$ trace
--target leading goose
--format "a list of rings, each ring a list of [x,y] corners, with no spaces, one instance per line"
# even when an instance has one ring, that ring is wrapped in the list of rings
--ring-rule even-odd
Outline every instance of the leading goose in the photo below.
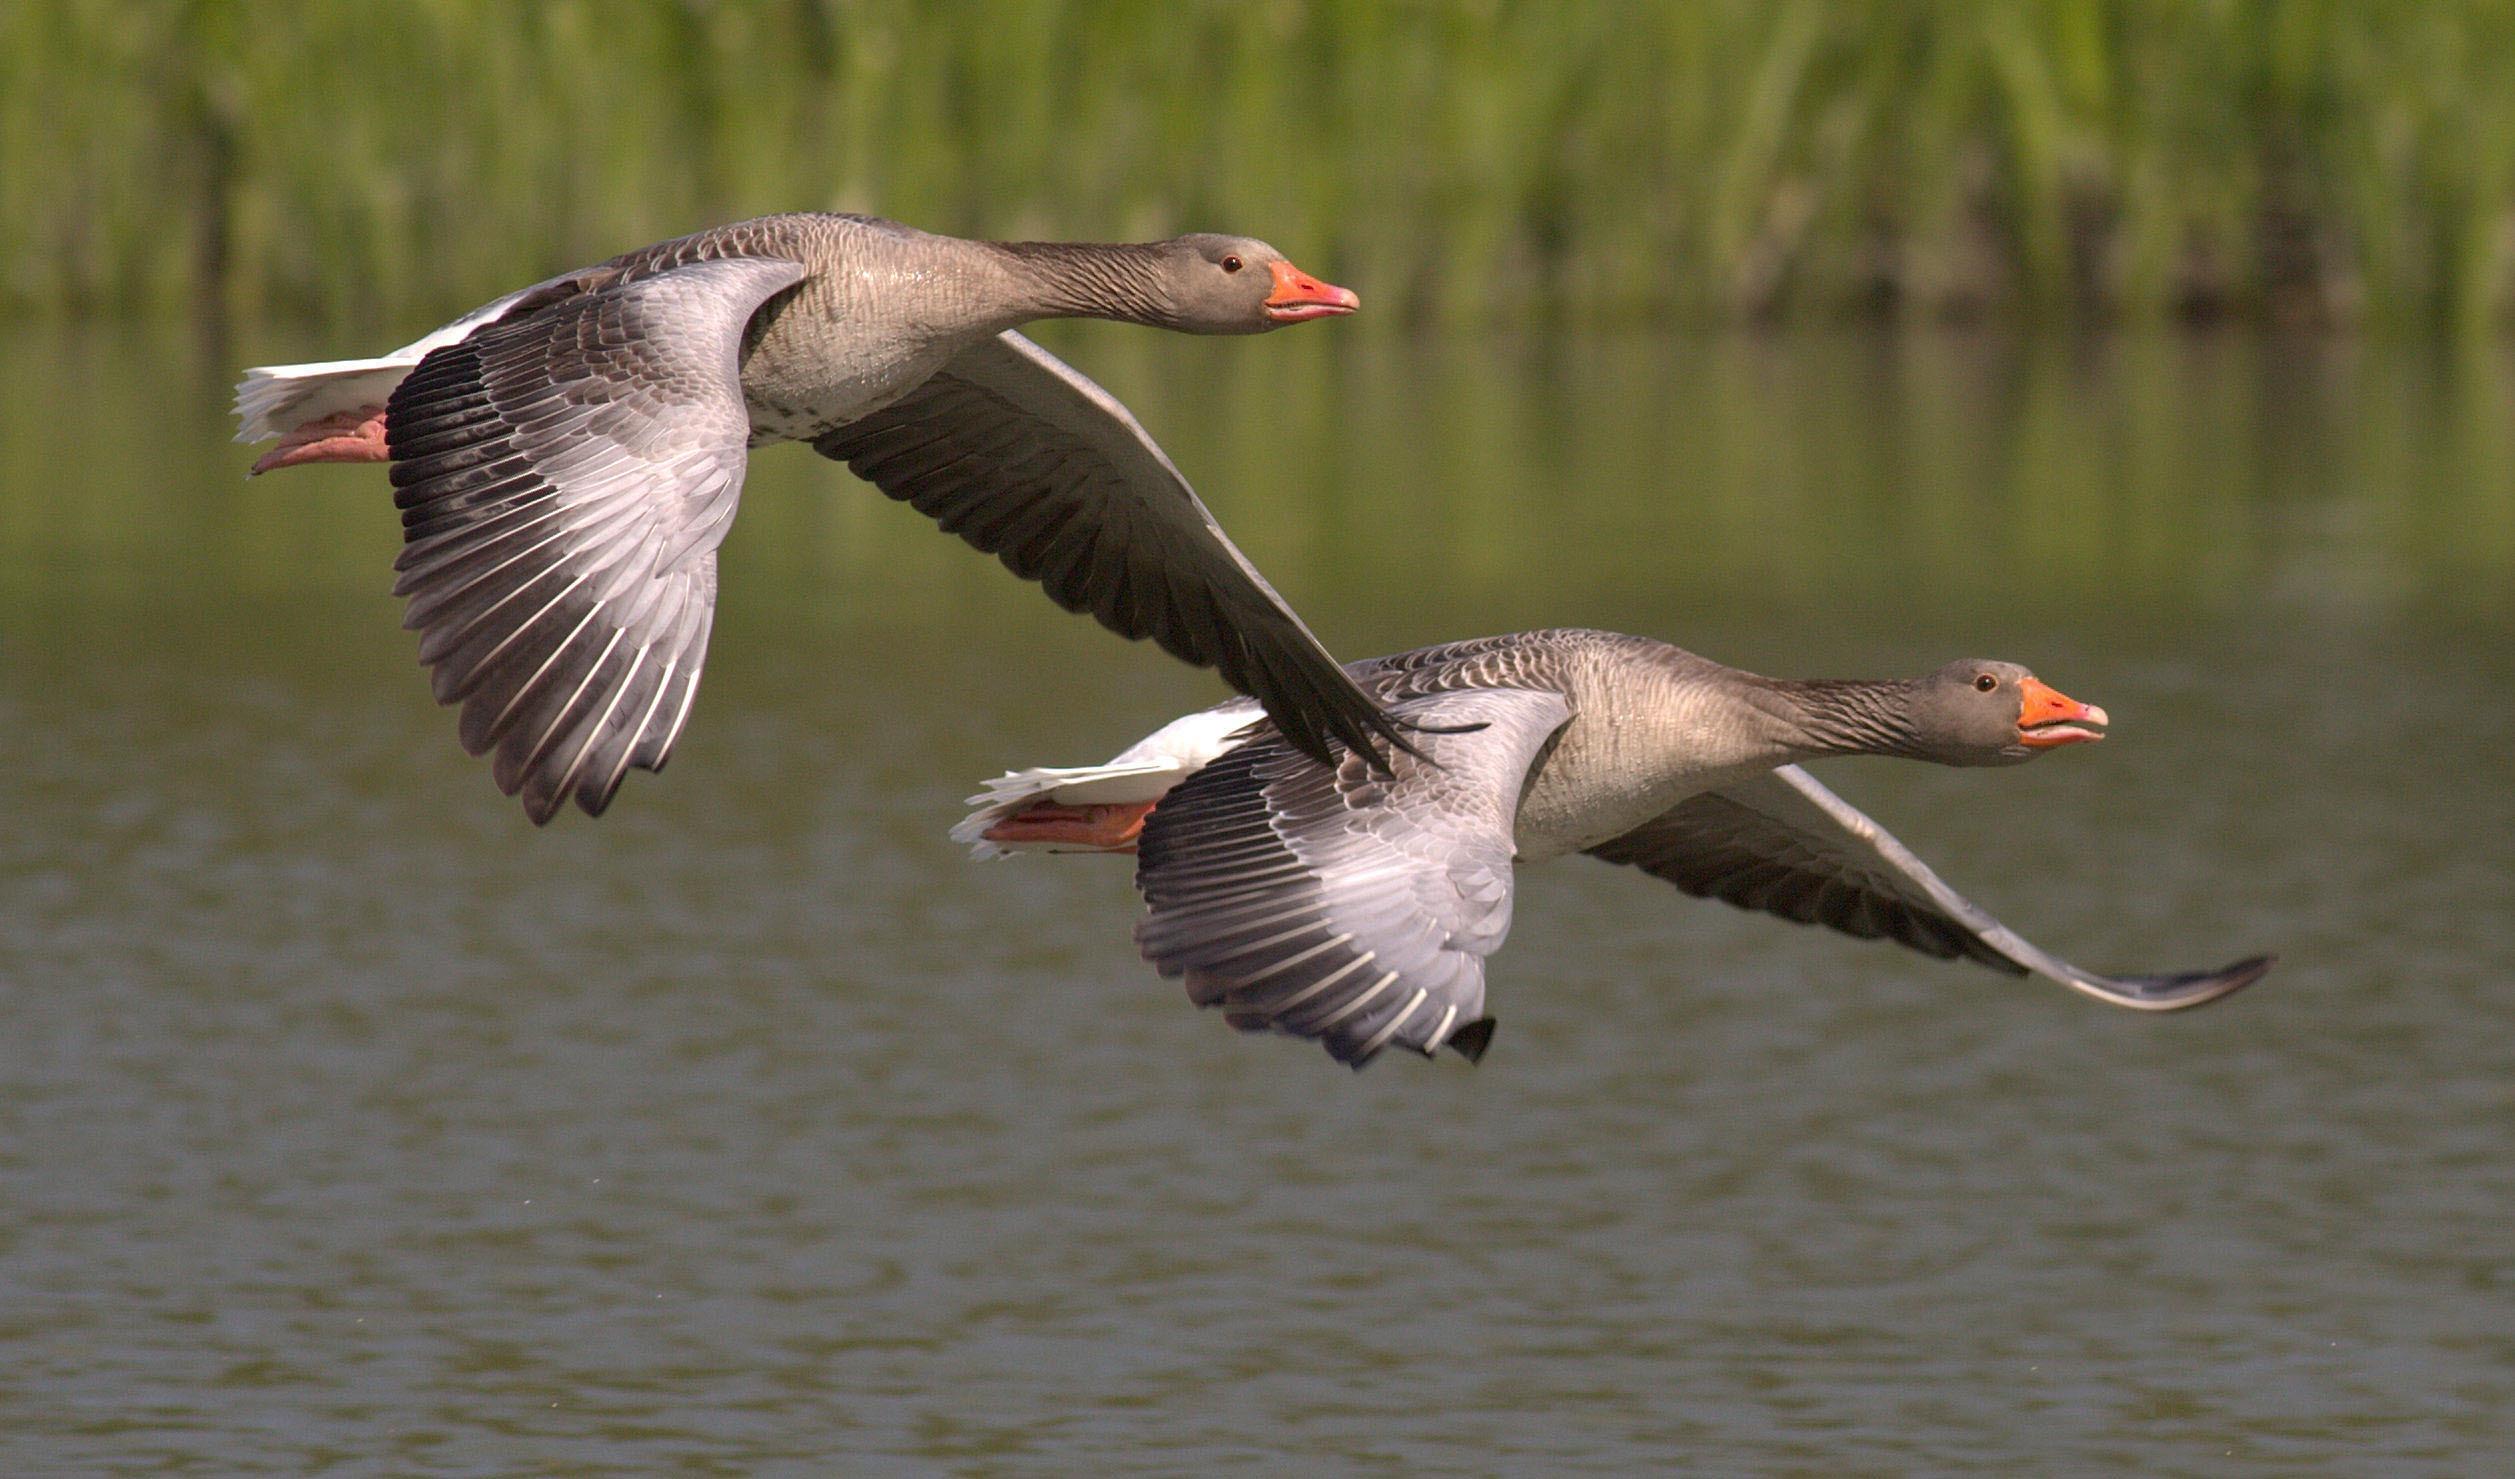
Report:
[[[1514,866],[1578,852],[1643,869],[1691,894],[2022,975],[2034,972],[2113,1005],[2158,1012],[2196,1006],[2242,989],[2270,967],[2265,956],[2199,974],[2111,977],[2083,970],[2033,946],[1951,889],[1894,838],[1795,763],[1840,754],[1890,755],[1960,766],[2005,765],[2104,736],[2105,711],[2068,699],[2013,663],[1966,659],[1914,681],[1779,681],[1733,669],[1649,638],[1560,628],[1464,642],[1353,664],[1349,670],[1402,717],[1435,730],[1385,778],[1352,761],[1323,766],[1291,748],[1244,699],[1178,720],[1099,767],[1018,771],[991,782],[953,835],[985,858],[1019,850],[1139,852],[1136,882],[1149,907],[1136,932],[1144,956],[1235,1027],[1310,1037],[1357,1069],[1391,1045],[1481,1058],[1494,1028],[1484,1009],[1484,958],[1500,948],[1511,924]]]
[[[1115,398],[1013,330],[1031,319],[1087,316],[1208,334],[1252,333],[1356,310],[1356,295],[1303,273],[1263,241],[1202,233],[1144,245],[982,242],[936,235],[866,216],[790,214],[745,221],[641,249],[508,295],[382,358],[250,369],[238,389],[239,440],[283,439],[254,472],[318,461],[388,461],[406,532],[396,579],[440,703],[463,703],[459,734],[471,754],[496,749],[495,780],[542,823],[572,795],[587,813],[602,812],[630,766],[661,770],[689,712],[713,615],[716,552],[734,512],[750,446],[804,440],[1120,634],[1149,638],[1257,698],[1297,749],[1326,760],[1333,740],[1380,763],[1379,746],[1408,743],[1219,529],[1173,464]]]

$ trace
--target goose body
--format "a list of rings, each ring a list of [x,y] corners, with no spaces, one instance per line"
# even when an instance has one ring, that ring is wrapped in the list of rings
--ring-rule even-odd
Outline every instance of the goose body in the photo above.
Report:
[[[1958,765],[2003,765],[2103,736],[2104,711],[2066,699],[2014,664],[1967,660],[1910,682],[1765,679],[1647,638],[1561,628],[1439,646],[1351,665],[1350,671],[1397,714],[1423,727],[1424,756],[1401,756],[1387,777],[1351,761],[1322,765],[1285,744],[1253,705],[1228,705],[1172,724],[1100,768],[1016,772],[990,784],[953,836],[986,857],[1028,849],[1135,852],[1147,910],[1136,932],[1145,957],[1238,1027],[1308,1036],[1357,1068],[1390,1046],[1481,1055],[1490,1037],[1483,964],[1508,934],[1515,867],[1578,852],[1645,870],[1693,894],[2020,975],[2037,974],[2114,1005],[2153,1011],[2192,1007],[2242,989],[2269,968],[2265,957],[2198,974],[2116,977],[2083,970],[2030,944],[1954,891],[1894,837],[1808,774],[1798,761],[1875,753]]]
[[[1122,635],[1150,638],[1256,697],[1292,742],[1319,757],[1409,743],[1241,555],[1148,433],[1104,390],[1013,330],[1038,317],[1102,317],[1198,333],[1249,333],[1353,310],[1355,296],[1302,273],[1261,241],[1203,234],[1150,244],[992,243],[941,236],[869,217],[800,213],[746,221],[647,247],[512,293],[383,357],[249,370],[236,395],[241,440],[283,439],[256,472],[312,461],[389,461],[406,533],[397,582],[440,701],[463,704],[461,738],[473,753],[494,751],[497,782],[543,822],[572,796],[590,814],[605,808],[628,768],[662,768],[694,699],[713,610],[716,548],[733,516],[750,448],[804,440]]]

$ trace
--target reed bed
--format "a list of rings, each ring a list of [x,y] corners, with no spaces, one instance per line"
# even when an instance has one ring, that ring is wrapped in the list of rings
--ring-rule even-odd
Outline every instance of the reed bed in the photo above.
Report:
[[[0,7],[0,309],[22,313],[301,313],[404,324],[471,304],[539,274],[711,221],[801,206],[877,211],[941,230],[1002,236],[1142,237],[1201,226],[1253,230],[1368,293],[1380,324],[1973,316],[2149,320],[2204,316],[2490,328],[2515,308],[2515,4],[2232,0],[1740,0],[1595,6],[1491,0],[1031,0],[587,0],[233,4],[223,0],[16,0]]]

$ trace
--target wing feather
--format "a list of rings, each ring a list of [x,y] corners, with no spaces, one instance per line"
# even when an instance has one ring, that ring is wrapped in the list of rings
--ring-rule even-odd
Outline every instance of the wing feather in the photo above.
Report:
[[[1222,1008],[1231,1026],[1318,1039],[1337,1060],[1359,1067],[1393,1044],[1430,1054],[1451,1041],[1480,1053],[1489,1033],[1467,1029],[1484,1021],[1484,961],[1509,932],[1515,815],[1528,768],[1571,712],[1558,692],[1506,688],[1457,691],[1409,699],[1391,712],[1421,729],[1424,756],[1401,755],[1383,777],[1350,755],[1331,768],[1306,757],[1275,732],[1262,733],[1210,763],[1165,796],[1144,825],[1137,880],[1148,909],[1137,929],[1140,948],[1164,975],[1183,977],[1192,1001]]]
[[[1087,613],[1122,636],[1151,639],[1185,662],[1216,668],[1233,686],[1259,699],[1293,747],[1316,760],[1333,761],[1337,743],[1383,769],[1382,748],[1409,749],[1411,742],[1374,699],[1353,681],[1227,537],[1172,462],[1114,396],[1017,333],[1007,332],[965,350],[900,401],[815,439],[814,446],[1044,589],[1065,610]]]
[[[804,277],[802,265],[777,258],[720,257],[617,281],[489,324],[465,339],[432,348],[395,390],[386,417],[405,535],[396,584],[440,702],[463,704],[459,734],[471,753],[493,752],[496,783],[543,823],[569,799],[599,815],[630,768],[661,769],[687,716],[703,664],[715,593],[714,556],[738,504],[750,427],[738,380],[741,335],[760,306]]]
[[[2040,975],[2112,1005],[2155,1011],[2198,1006],[2250,985],[2269,969],[2270,957],[2253,957],[2214,971],[2144,976],[2110,976],[2084,970],[2034,946],[1952,889],[1893,836],[1796,765],[1684,801],[1653,821],[1588,850],[1606,861],[1636,866],[1693,894],[1802,923],[1822,924],[1860,938],[1888,938],[1924,954],[1946,959],[1966,958],[2012,975]]]

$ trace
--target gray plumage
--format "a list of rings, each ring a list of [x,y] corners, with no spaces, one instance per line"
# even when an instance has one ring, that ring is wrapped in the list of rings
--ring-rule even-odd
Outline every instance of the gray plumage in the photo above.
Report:
[[[1174,465],[1128,411],[1105,391],[1018,333],[1008,331],[967,348],[897,402],[816,439],[814,446],[1031,582],[1039,582],[1053,601],[1131,637],[1149,637],[1186,663],[1213,667],[1235,688],[1262,698],[1307,755],[1324,756],[1329,732],[1350,743],[1389,731],[1308,628],[1228,539]],[[1373,729],[1369,736],[1334,727],[1349,712]]]
[[[1447,1042],[1477,1057],[1489,1039],[1483,964],[1508,934],[1515,865],[1578,852],[1643,869],[1693,895],[2020,975],[2039,974],[2109,1004],[2148,1011],[2192,1007],[2242,989],[2269,969],[2266,956],[2191,975],[2112,976],[2086,971],[2037,948],[1955,892],[1898,841],[1794,763],[1826,755],[1889,754],[1962,765],[2014,764],[2051,745],[2094,738],[2103,712],[2060,698],[2015,665],[1968,660],[1918,680],[1798,682],[1757,677],[1649,639],[1561,628],[1459,643],[1353,664],[1349,671],[1412,724],[1442,730],[1382,778],[1351,762],[1328,768],[1305,759],[1262,724],[1232,735],[1194,715],[1129,751],[1128,784],[1159,799],[1142,823],[1136,880],[1147,907],[1136,934],[1145,957],[1236,1026],[1308,1036],[1356,1067],[1393,1045],[1430,1053]],[[1008,776],[956,835],[990,849],[986,825],[1018,815],[1026,792]],[[1091,781],[1093,771],[1027,772],[1034,797]],[[1145,788],[1144,759],[1181,755],[1172,789]],[[2029,703],[2067,705],[2069,725],[2028,715]]]
[[[688,712],[703,663],[715,589],[714,553],[734,512],[750,446],[803,439],[1123,636],[1150,639],[1259,699],[1293,745],[1323,760],[1412,742],[1349,677],[1240,552],[1140,424],[1108,393],[1011,329],[1038,316],[1101,316],[1195,332],[1243,333],[1351,307],[1351,295],[1301,276],[1261,241],[1205,235],[1137,246],[964,242],[865,217],[811,214],[760,218],[660,244],[523,289],[386,359],[251,371],[237,398],[246,436],[275,434],[384,395],[384,430],[407,537],[397,583],[441,701],[462,703],[461,739],[474,754],[494,750],[496,780],[541,822],[569,798],[599,814],[630,767],[660,769]]]
[[[715,555],[736,510],[750,425],[736,384],[741,327],[762,301],[802,279],[793,262],[742,258],[700,262],[589,292],[434,352],[396,389],[389,414],[396,460],[391,474],[406,531],[395,580],[440,702],[461,704],[461,743],[474,755],[495,747],[495,780],[541,820],[570,796],[598,815],[631,765],[660,769],[686,716],[701,673],[715,596]]]
[[[1496,687],[1403,701],[1399,713],[1479,730],[1427,736],[1424,757],[1400,756],[1388,778],[1377,777],[1355,760],[1322,767],[1270,734],[1232,750],[1162,799],[1140,845],[1139,883],[1148,909],[1136,932],[1141,951],[1166,975],[1182,975],[1197,1004],[1222,1007],[1234,1027],[1277,1030],[1320,1040],[1338,1060],[1359,1065],[1393,1044],[1429,1054],[1485,1015],[1483,961],[1507,936],[1511,915],[1514,830],[1521,778],[1571,712],[1560,693]]]
[[[1867,939],[1886,938],[1937,958],[1966,958],[2015,976],[2041,975],[2108,1004],[2146,1011],[2177,1010],[2215,1000],[2259,979],[2272,961],[2262,955],[2213,971],[2151,975],[2108,975],[2085,970],[2037,947],[1953,890],[1901,842],[1795,764],[1771,772],[1686,801],[1665,816],[1588,851],[1593,856],[1638,867],[1694,895]]]

